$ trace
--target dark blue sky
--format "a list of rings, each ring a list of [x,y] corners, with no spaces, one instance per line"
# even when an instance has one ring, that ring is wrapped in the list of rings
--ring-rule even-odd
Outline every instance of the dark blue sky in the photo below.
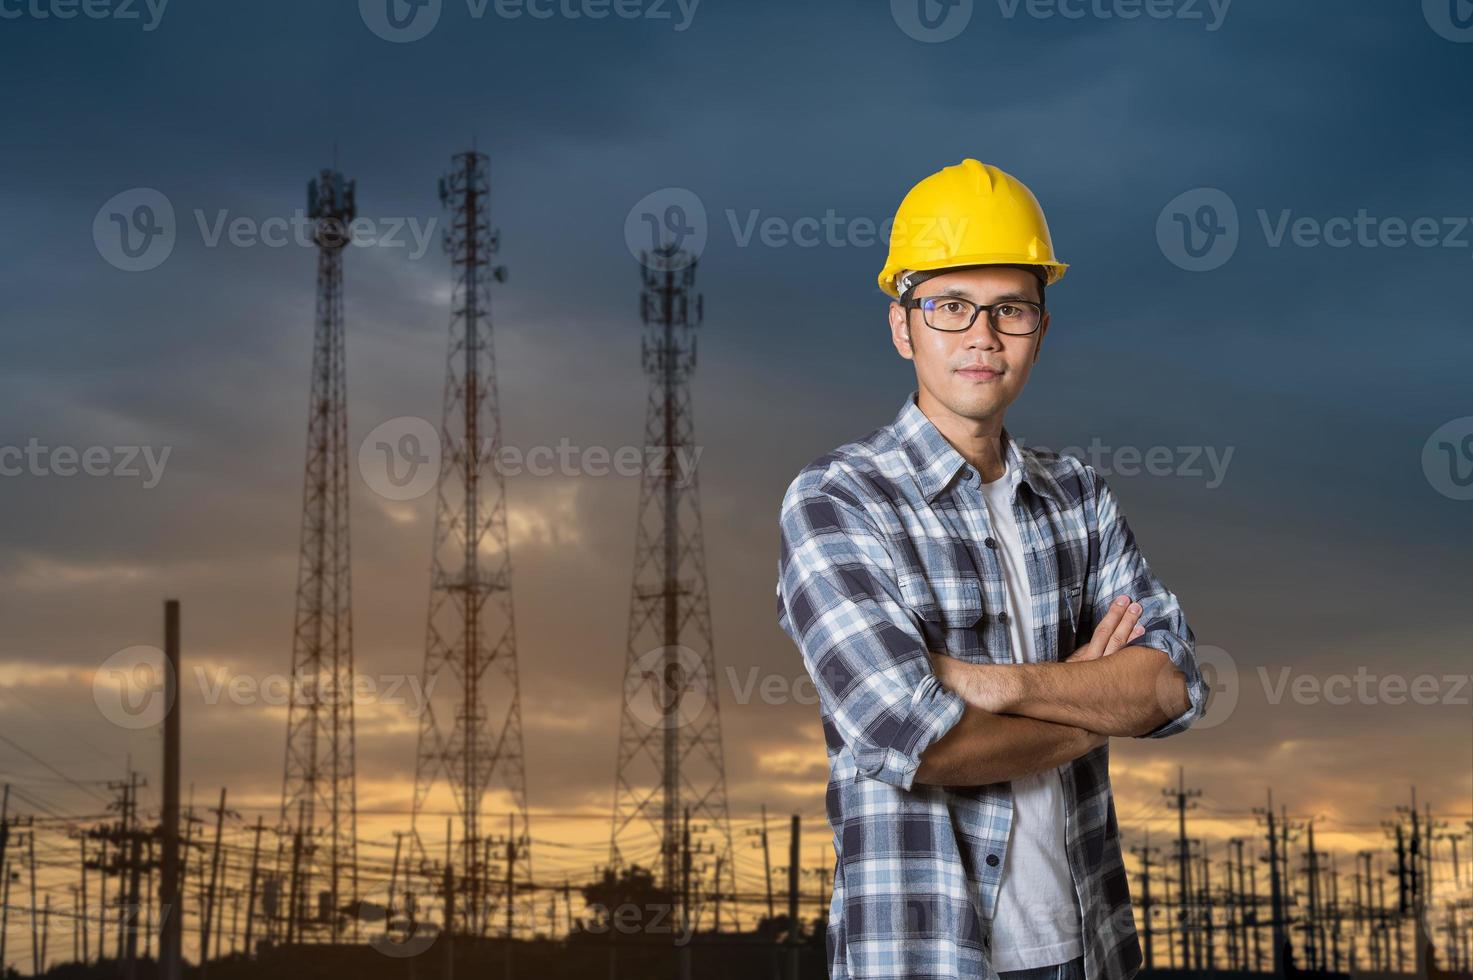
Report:
[[[638,267],[625,244],[625,219],[645,195],[691,190],[707,214],[699,280],[708,309],[694,394],[719,661],[794,675],[802,668],[772,609],[780,494],[803,463],[892,419],[915,376],[890,345],[876,283],[883,244],[742,244],[734,232],[753,220],[831,220],[863,238],[923,175],[972,155],[1020,176],[1042,201],[1068,276],[1048,293],[1054,317],[1041,360],[1008,425],[1029,443],[1052,446],[1190,447],[1233,453],[1219,486],[1193,475],[1112,477],[1149,559],[1181,599],[1200,642],[1227,650],[1243,672],[1241,703],[1226,724],[1161,746],[1122,746],[1119,780],[1154,795],[1159,765],[1182,762],[1234,802],[1277,779],[1294,804],[1360,813],[1414,780],[1466,810],[1473,791],[1466,706],[1271,706],[1256,671],[1468,674],[1471,504],[1437,492],[1421,464],[1429,436],[1470,409],[1473,131],[1467,123],[1473,52],[1433,3],[1235,1],[1219,20],[1201,0],[1156,8],[1205,16],[1121,19],[1128,0],[1064,3],[1081,18],[1030,15],[1058,8],[977,1],[956,38],[929,44],[902,30],[905,4],[701,1],[683,31],[673,19],[506,18],[446,0],[430,33],[406,44],[380,38],[353,2],[168,3],[153,30],[137,20],[36,18],[36,0],[0,0],[1,75],[5,90],[0,255],[0,444],[170,445],[162,482],[22,476],[0,478],[0,664],[91,668],[116,649],[155,640],[158,598],[184,598],[200,656],[266,671],[288,667],[315,259],[308,248],[205,245],[194,213],[260,222],[304,207],[306,180],[334,159],[357,182],[360,213],[377,221],[438,221],[436,178],[471,140],[491,155],[494,215],[510,280],[496,292],[496,338],[506,436],[514,444],[624,445],[641,439],[645,383],[639,364]],[[522,522],[515,547],[534,806],[598,805],[610,782],[637,487],[631,479],[511,479]],[[394,416],[438,418],[449,273],[435,240],[419,259],[404,248],[355,248],[345,257],[352,437]],[[430,508],[387,504],[356,484],[353,523],[362,664],[417,668],[422,646]],[[817,806],[824,770],[816,707],[728,708],[733,806]],[[194,755],[267,805],[279,787],[280,718],[202,716]],[[92,234],[103,202],[143,187],[162,193],[178,218],[174,251],[150,272],[109,265]],[[1203,187],[1223,191],[1237,212],[1237,249],[1215,269],[1188,271],[1157,240],[1169,201],[1194,214]],[[1431,219],[1437,246],[1272,243],[1278,224],[1309,218],[1299,239],[1363,212],[1373,221]],[[6,698],[38,744],[53,737],[46,719],[98,725],[84,688],[59,675]],[[412,736],[366,727],[361,757],[392,801],[413,761]],[[55,760],[92,775],[117,775],[122,753],[102,734],[81,747],[57,740]]]

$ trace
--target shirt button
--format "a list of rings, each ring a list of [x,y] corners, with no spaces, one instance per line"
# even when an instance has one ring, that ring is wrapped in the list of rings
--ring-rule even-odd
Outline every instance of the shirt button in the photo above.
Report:
[[[986,858],[986,864],[991,867],[996,867],[1000,862],[998,856],[995,854],[988,854]]]
[[[989,536],[984,539],[984,543],[988,548],[995,549],[999,546],[993,537]]]
[[[1008,623],[1008,613],[1005,611],[998,613],[998,621],[1005,625]]]

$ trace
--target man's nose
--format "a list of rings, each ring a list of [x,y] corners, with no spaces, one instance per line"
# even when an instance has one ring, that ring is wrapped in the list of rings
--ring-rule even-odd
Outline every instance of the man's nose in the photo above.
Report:
[[[964,334],[964,343],[967,348],[1001,349],[1000,335],[993,329],[989,320],[985,315],[980,315]]]

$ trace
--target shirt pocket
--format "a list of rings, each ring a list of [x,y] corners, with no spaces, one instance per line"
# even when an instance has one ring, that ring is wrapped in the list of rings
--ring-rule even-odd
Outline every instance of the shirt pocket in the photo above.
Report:
[[[975,576],[963,576],[935,583],[902,583],[902,591],[918,621],[929,650],[972,662],[990,662],[992,658],[987,651],[983,636],[987,621],[980,582]]]

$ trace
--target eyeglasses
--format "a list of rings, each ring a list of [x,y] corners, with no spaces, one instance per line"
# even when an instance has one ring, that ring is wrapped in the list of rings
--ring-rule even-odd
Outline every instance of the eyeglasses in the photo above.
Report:
[[[992,328],[1000,334],[1026,336],[1036,331],[1041,323],[1043,306],[1037,303],[1021,300],[1004,300],[985,306],[956,296],[913,297],[904,304],[908,308],[920,308],[926,325],[934,329],[951,332],[959,332],[969,329],[981,311],[986,311]]]

